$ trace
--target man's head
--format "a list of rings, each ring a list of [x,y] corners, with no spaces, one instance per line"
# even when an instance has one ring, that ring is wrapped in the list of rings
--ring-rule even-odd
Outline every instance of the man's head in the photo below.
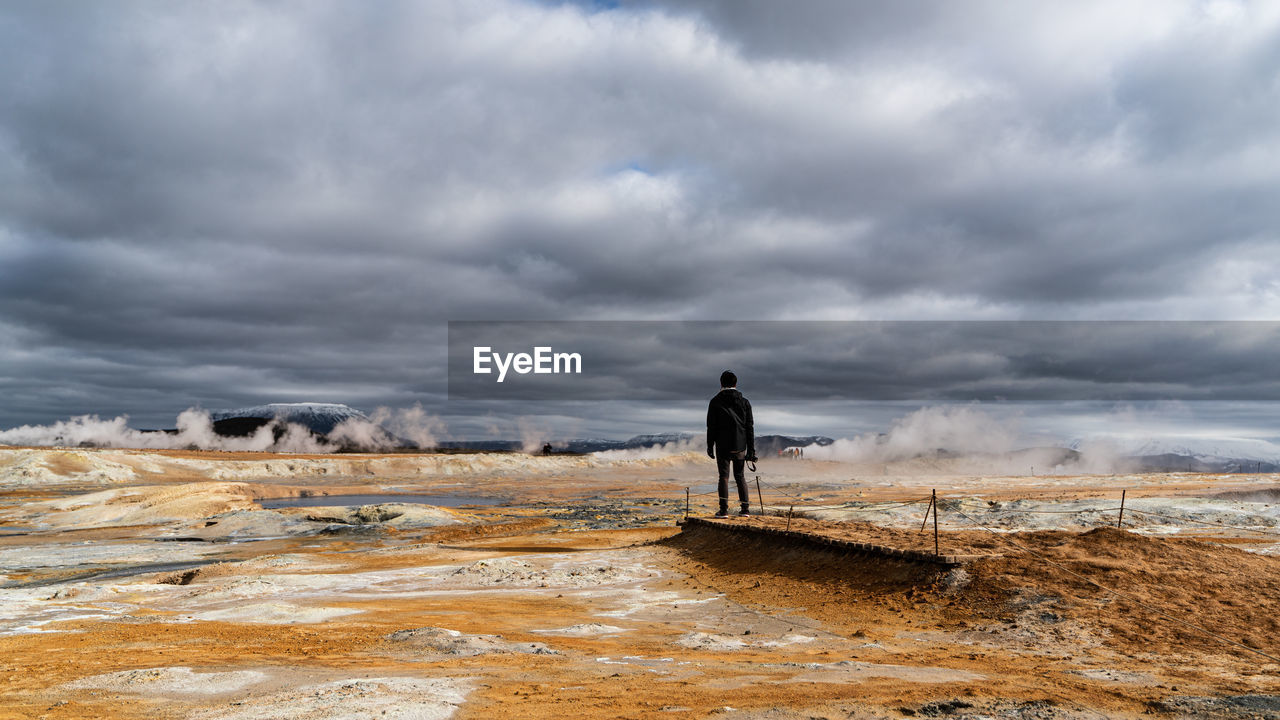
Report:
[[[737,377],[733,372],[726,370],[720,375],[720,384],[722,388],[735,388],[737,383]]]

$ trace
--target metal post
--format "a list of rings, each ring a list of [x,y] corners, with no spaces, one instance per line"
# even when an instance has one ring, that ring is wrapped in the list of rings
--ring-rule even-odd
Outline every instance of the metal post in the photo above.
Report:
[[[1125,503],[1125,498],[1127,493],[1127,489],[1122,490],[1122,499],[1117,527],[1122,529],[1123,515]]]
[[[939,556],[938,537],[938,511],[936,497],[936,489],[932,491],[932,502],[933,510],[934,528],[935,550],[935,556]]]
[[[760,476],[755,474],[755,480],[757,487],[757,491],[760,508],[760,514],[763,516],[765,513],[760,485]]]
[[[919,532],[923,533],[927,525],[930,514],[930,510],[933,510],[936,515],[936,510],[934,507],[934,499],[931,499],[926,509],[926,513],[923,519],[921,528]]]
[[[789,531],[794,505],[791,505],[788,510],[786,530]]]
[[[690,510],[690,488],[686,486],[686,500],[685,519],[687,520],[689,516]]]

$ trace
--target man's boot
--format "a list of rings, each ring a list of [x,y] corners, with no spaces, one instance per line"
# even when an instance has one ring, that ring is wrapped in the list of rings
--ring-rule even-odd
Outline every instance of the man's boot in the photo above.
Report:
[[[745,504],[741,506],[739,516],[744,517],[749,517],[751,513],[750,512],[750,506]]]

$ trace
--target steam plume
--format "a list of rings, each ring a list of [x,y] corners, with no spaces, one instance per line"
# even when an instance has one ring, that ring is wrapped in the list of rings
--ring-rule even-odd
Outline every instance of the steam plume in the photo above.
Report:
[[[676,455],[691,453],[701,456],[706,450],[706,438],[700,435],[645,447],[625,449],[600,451],[592,454],[600,459],[612,461],[656,459]]]
[[[908,459],[942,449],[968,454],[997,454],[1013,450],[1019,434],[1014,424],[1001,421],[975,408],[964,406],[938,406],[922,408],[894,421],[886,434],[869,433],[851,438],[839,439],[829,446],[810,446],[805,449],[806,458],[857,462],[880,463]]]
[[[176,432],[142,431],[129,427],[127,415],[106,419],[93,415],[83,415],[45,425],[25,425],[0,432],[0,445],[21,446],[41,446],[291,452],[300,453],[328,453],[341,450],[384,451],[400,447],[402,438],[420,449],[434,448],[445,429],[442,421],[416,404],[411,408],[397,409],[379,407],[370,418],[351,418],[339,423],[327,436],[318,436],[303,425],[285,422],[278,418],[267,422],[247,436],[229,436],[217,434],[209,412],[199,408],[187,408],[176,417]]]

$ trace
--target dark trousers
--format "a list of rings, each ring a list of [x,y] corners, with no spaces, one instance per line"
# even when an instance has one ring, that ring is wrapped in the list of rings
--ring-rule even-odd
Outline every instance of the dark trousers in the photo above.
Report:
[[[729,453],[717,453],[718,485],[719,508],[721,512],[726,512],[728,508],[728,481],[731,463],[734,480],[737,486],[738,494],[742,511],[749,509],[750,501],[745,476],[745,459],[730,459],[724,456]]]

